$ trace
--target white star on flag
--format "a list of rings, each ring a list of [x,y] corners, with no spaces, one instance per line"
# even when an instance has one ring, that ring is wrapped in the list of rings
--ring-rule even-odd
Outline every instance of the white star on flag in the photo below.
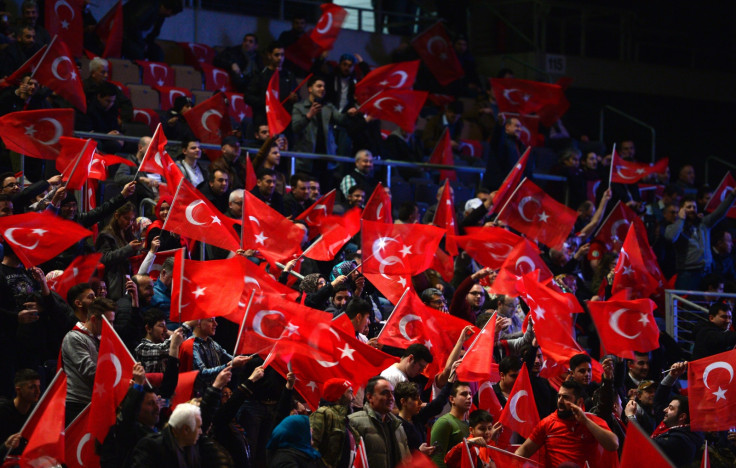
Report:
[[[543,308],[538,306],[534,311],[536,319],[538,320],[540,319],[544,319],[546,311]]]
[[[163,86],[164,82],[163,80],[159,79],[157,82],[158,86]]]
[[[623,276],[624,275],[629,275],[633,274],[633,269],[630,267],[624,266]]]
[[[549,217],[543,210],[539,215],[539,220],[546,223]]]
[[[394,111],[397,112],[402,112],[404,108],[402,105],[398,104],[394,107]]]
[[[408,255],[412,254],[411,249],[412,246],[410,245],[404,245],[400,252],[402,255],[402,257],[406,257]]]
[[[214,223],[221,225],[221,220],[216,216],[211,216],[212,219],[211,224]]]
[[[433,346],[430,340],[426,340],[424,344],[430,351],[432,347]]]
[[[637,321],[640,322],[644,326],[648,325],[649,323],[650,322],[647,314],[642,313],[640,319]]]
[[[29,125],[31,126],[25,127],[25,134],[30,136],[34,136],[36,132],[36,130],[33,125]]]
[[[288,334],[287,336],[291,336],[293,334],[299,334],[298,332],[299,326],[295,325],[290,322],[288,322],[284,329]]]
[[[68,29],[69,25],[69,24],[66,20],[62,20],[61,23],[62,28],[64,29]]]
[[[316,382],[312,381],[305,385],[310,388],[312,391],[316,393],[318,390],[318,385]]]
[[[33,229],[32,233],[37,234],[40,236],[42,236],[48,231],[43,229],[37,228],[35,229]]]
[[[402,277],[400,277],[397,281],[404,289],[406,286],[406,279]]]
[[[198,286],[196,290],[193,293],[193,294],[197,299],[205,294],[206,287],[200,287]]]
[[[264,241],[269,238],[263,234],[265,233],[261,232],[255,236],[256,240],[256,244],[260,244],[265,246]]]
[[[353,356],[352,356],[355,351],[355,350],[349,347],[347,343],[346,342],[344,348],[338,350],[341,352],[340,360],[341,359],[345,357],[349,358],[350,360],[354,360]]]
[[[723,389],[719,386],[717,391],[712,393],[714,394],[717,398],[716,402],[722,399],[726,400],[725,392],[726,394],[727,390],[725,389]]]

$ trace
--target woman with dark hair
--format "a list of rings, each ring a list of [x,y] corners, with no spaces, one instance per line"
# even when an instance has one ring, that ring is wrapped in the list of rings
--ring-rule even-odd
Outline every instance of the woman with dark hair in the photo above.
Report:
[[[154,211],[157,219],[152,222],[147,228],[145,240],[145,247],[150,248],[154,238],[159,237],[160,242],[159,251],[166,251],[181,248],[183,244],[179,235],[169,231],[161,230],[168,215],[172,202],[172,198],[168,196],[161,196],[156,205]]]
[[[274,137],[270,137],[263,144],[256,155],[253,161],[253,166],[256,171],[260,168],[263,167],[276,170],[280,162],[280,152],[277,139]]]
[[[102,253],[101,263],[105,266],[105,274],[104,279],[108,287],[108,297],[115,301],[124,295],[125,281],[125,276],[131,274],[129,258],[137,254],[144,244],[133,236],[133,224],[136,214],[134,205],[129,202],[116,210],[112,218],[108,224],[100,233],[95,244],[95,250]]]

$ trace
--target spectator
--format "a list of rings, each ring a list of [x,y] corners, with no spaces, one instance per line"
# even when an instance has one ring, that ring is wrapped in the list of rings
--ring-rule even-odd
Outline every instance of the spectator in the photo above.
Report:
[[[277,170],[280,163],[280,151],[277,138],[273,137],[269,137],[260,148],[253,161],[253,167],[256,172],[262,168]]]
[[[61,181],[61,176],[57,175],[45,180],[37,182],[21,190],[21,183],[12,172],[0,173],[0,194],[9,196],[13,206],[13,214],[22,214],[33,201],[36,196],[46,191],[53,185],[58,185]]]
[[[397,383],[394,393],[395,402],[398,409],[398,415],[407,436],[407,440],[410,451],[418,450],[430,457],[437,447],[426,444],[428,423],[442,412],[447,403],[453,385],[449,383],[445,384],[442,389],[432,401],[425,405],[421,401],[419,389],[416,383],[406,381]]]
[[[446,128],[449,133],[451,146],[454,152],[458,150],[460,135],[462,134],[463,124],[461,117],[464,107],[462,101],[453,101],[445,107],[444,112],[436,115],[427,121],[426,127],[422,133],[422,143],[426,153],[430,154],[439,142]]]
[[[49,33],[38,21],[39,17],[38,6],[36,0],[24,0],[20,6],[22,27],[29,27],[34,30],[39,47],[50,43],[51,37]]]
[[[725,230],[721,230],[716,232],[713,238],[712,256],[713,258],[713,272],[719,275],[727,281],[736,279],[736,269],[734,266],[734,261],[732,254],[733,241],[731,233]]]
[[[109,62],[103,58],[99,57],[95,57],[89,63],[89,75],[86,79],[82,80],[83,87],[88,103],[95,99],[104,83],[110,83],[109,78]],[[117,110],[119,110],[119,116],[123,122],[131,122],[133,119],[133,108],[132,103],[119,88],[115,85],[115,101]]]
[[[351,447],[355,446],[359,438],[358,434],[348,423],[348,416],[353,395],[352,385],[347,380],[339,378],[332,378],[323,383],[322,402],[319,408],[309,416],[310,425],[312,436],[312,446],[319,451],[323,462],[328,466],[349,466],[351,455]]]
[[[208,200],[223,214],[229,209],[229,196],[230,192],[229,181],[229,171],[217,169],[210,171],[207,181],[202,183],[197,187],[203,196]]]
[[[160,432],[148,435],[138,441],[132,454],[130,466],[141,468],[158,468],[166,466],[197,468],[201,466],[201,458],[197,442],[202,431],[202,420],[200,407],[189,403],[182,403],[175,408],[170,417],[167,426]]]
[[[166,371],[167,356],[171,355],[178,356],[179,347],[184,338],[184,334],[191,332],[191,324],[194,322],[187,322],[183,324],[181,329],[171,332],[166,328],[166,321],[164,312],[158,309],[152,308],[146,311],[143,315],[143,321],[146,335],[136,347],[134,353],[138,361],[143,365],[145,372],[150,373]],[[176,353],[172,353],[175,349]]]
[[[522,128],[520,120],[517,117],[499,118],[499,124],[494,127],[494,132],[491,138],[491,152],[487,162],[482,185],[488,189],[492,190],[499,186],[505,176],[518,161],[524,150],[524,146],[520,139]],[[528,164],[527,173],[531,170]]]
[[[135,238],[132,231],[133,223],[135,216],[135,207],[129,202],[116,210],[113,217],[105,228],[100,233],[95,244],[95,250],[102,253],[101,263],[105,266],[105,281],[108,286],[108,297],[113,300],[120,299],[125,292],[124,288],[125,276],[130,274],[130,267],[129,258],[139,252],[143,246],[142,242]]]
[[[463,319],[471,323],[475,323],[477,317],[482,312],[486,297],[486,293],[482,286],[478,283],[479,280],[491,274],[491,269],[485,268],[476,272],[469,276],[458,285],[452,300],[449,310],[450,314]]]
[[[215,170],[222,170],[229,174],[231,189],[243,189],[245,186],[245,169],[244,158],[240,159],[240,143],[235,136],[228,136],[222,139],[221,149],[222,153],[220,157],[213,162],[208,169],[211,172]]]
[[[10,44],[4,49],[2,54],[3,58],[3,65],[0,67],[3,78],[9,76],[19,68],[39,50],[41,46],[36,38],[37,34],[33,26],[29,25],[25,25],[20,28],[16,42]]]
[[[284,57],[284,45],[278,42],[272,42],[267,46],[266,53],[266,67],[255,73],[249,83],[245,98],[246,103],[253,109],[253,122],[267,122],[265,104],[265,98],[267,87],[274,72],[279,70],[279,92],[283,99],[288,96],[294,91],[297,85],[296,80],[292,72],[282,68]],[[299,98],[298,94],[294,93],[288,101],[284,103],[285,110],[291,114],[293,105]]]
[[[248,33],[244,35],[241,45],[228,47],[216,55],[213,61],[213,65],[227,71],[230,77],[231,86],[238,92],[243,93],[247,92],[249,81],[253,75],[260,72],[263,68],[263,64],[258,52],[258,39],[256,35],[252,33]]]
[[[675,395],[664,411],[664,417],[662,421],[663,430],[658,429],[651,437],[661,451],[666,455],[669,460],[674,460],[678,468],[690,466],[695,460],[697,454],[704,441],[703,435],[699,432],[692,431],[690,427],[690,418],[689,401],[686,396]]]
[[[190,98],[186,96],[179,96],[174,99],[172,108],[167,111],[161,119],[162,129],[166,138],[170,140],[188,141],[197,139],[183,116],[192,109],[192,102]],[[182,148],[186,148],[185,144]]]
[[[378,183],[373,177],[373,156],[369,150],[359,150],[355,156],[355,166],[351,172],[343,177],[339,185],[341,194],[348,200],[351,188],[357,185],[362,189],[364,193],[372,193]]]
[[[439,467],[446,467],[444,460],[447,452],[469,435],[469,428],[468,424],[464,419],[472,404],[472,392],[468,383],[457,381],[452,384],[449,398],[449,402],[451,406],[450,412],[442,416],[436,421],[432,427],[431,436],[431,444],[437,447],[432,455],[432,461]]]
[[[296,219],[302,213],[312,205],[311,201],[309,197],[309,184],[310,176],[303,173],[297,173],[291,176],[290,181],[291,191],[283,198],[284,208],[284,214],[291,219]]]
[[[13,380],[15,391],[15,397],[11,399],[0,398],[0,441],[5,444],[0,451],[1,455],[5,449],[13,447],[18,447],[22,450],[20,433],[21,429],[39,400],[41,393],[40,375],[36,371],[29,369],[21,369],[16,372]]]
[[[517,356],[505,356],[499,363],[499,372],[500,380],[491,386],[502,408],[505,407],[507,401],[522,367],[522,362]]]
[[[211,338],[216,334],[217,322],[214,317],[205,319],[197,320],[193,333],[194,337],[193,354],[193,361],[195,370],[199,370],[203,382],[207,383],[211,383],[220,372],[227,367],[239,368],[245,365],[252,357],[244,356],[239,356],[233,357]]]
[[[656,382],[649,380],[643,380],[636,389],[635,397],[628,402],[625,409],[625,414],[628,420],[637,422],[647,434],[653,433],[657,424],[655,419],[654,406],[654,399],[656,388]]]
[[[320,461],[320,452],[311,446],[309,417],[302,415],[293,415],[285,418],[279,425],[275,427],[267,446],[270,452],[270,461],[269,466],[274,468],[290,466],[310,468],[318,468],[323,465]]]
[[[433,357],[429,349],[423,344],[416,343],[409,346],[404,352],[399,362],[394,364],[381,372],[381,377],[389,381],[392,386],[401,382],[407,381],[416,377],[433,361]]]
[[[158,188],[162,181],[161,175],[156,173],[138,172],[137,169],[142,161],[151,141],[151,137],[145,136],[139,139],[136,154],[125,157],[136,165],[130,166],[124,164],[120,164],[115,172],[114,179],[116,184],[124,185],[132,181],[141,182],[136,184],[136,205],[144,198],[148,198],[154,200],[158,199]]]
[[[330,299],[330,303],[324,311],[331,313],[335,317],[345,312],[346,308],[352,297],[352,292],[346,283],[341,283],[333,288],[333,294]]]
[[[421,298],[422,302],[429,307],[447,313],[448,311],[447,302],[444,296],[440,290],[436,288],[428,288],[422,291]]]
[[[470,450],[471,460],[478,466],[483,466],[492,463],[492,451],[486,447],[492,444],[497,439],[501,432],[502,426],[500,422],[493,423],[493,416],[484,410],[476,410],[471,412],[468,419],[469,431],[469,436],[467,440]],[[459,443],[450,449],[444,458],[444,462],[448,468],[462,468],[463,453],[466,447],[463,443]]]
[[[171,286],[173,278],[174,258],[169,256],[163,263],[158,277],[153,284],[153,296],[150,301],[150,307],[158,309],[165,313],[165,319],[168,319],[170,313],[171,301]]]
[[[695,171],[693,165],[689,164],[684,164],[678,172],[678,177],[674,184],[675,189],[677,190],[680,196],[696,196],[698,190],[695,184]]]
[[[183,8],[183,0],[160,0],[153,2],[146,0],[131,0],[125,3],[123,10],[123,31],[122,52],[124,57],[131,60],[148,60],[158,62],[164,61],[163,49],[154,42],[160,33],[165,19],[181,12]]]
[[[703,358],[727,351],[733,348],[736,344],[736,331],[731,330],[732,314],[731,307],[728,303],[722,302],[718,302],[709,307],[708,313],[708,322],[700,323],[696,325],[695,338],[692,355],[694,360]]]
[[[250,192],[255,196],[279,213],[284,213],[283,200],[281,195],[275,191],[275,178],[276,172],[272,169],[264,168],[257,169],[256,174],[257,178],[256,187]]]
[[[200,160],[202,154],[199,141],[194,139],[186,139],[182,141],[182,151],[181,160],[177,161],[177,165],[183,174],[185,179],[190,182],[193,186],[197,187],[205,181],[206,168]]]

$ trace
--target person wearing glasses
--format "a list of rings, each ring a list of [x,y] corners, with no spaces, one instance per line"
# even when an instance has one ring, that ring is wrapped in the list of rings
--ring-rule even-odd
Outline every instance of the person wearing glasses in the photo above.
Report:
[[[0,194],[4,194],[10,196],[14,209],[14,214],[21,214],[25,212],[26,207],[35,201],[36,196],[48,190],[51,186],[55,186],[61,183],[61,176],[57,175],[53,176],[47,180],[43,180],[35,183],[22,190],[21,181],[16,178],[14,173],[10,172],[0,174]]]
[[[450,314],[463,319],[471,323],[475,323],[477,317],[483,312],[486,299],[486,292],[478,282],[483,278],[490,275],[492,271],[488,268],[484,268],[474,273],[461,282],[457,288],[453,297],[449,310]]]

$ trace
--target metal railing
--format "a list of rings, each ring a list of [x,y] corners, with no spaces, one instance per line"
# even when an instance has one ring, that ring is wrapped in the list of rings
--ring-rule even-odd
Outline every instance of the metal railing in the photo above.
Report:
[[[678,342],[686,354],[690,355],[694,344],[696,327],[700,324],[708,321],[708,309],[711,303],[719,299],[728,298],[736,300],[736,294],[727,293],[681,290],[665,290],[665,308],[666,332]]]
[[[736,170],[736,163],[714,156],[710,156],[706,159],[704,173],[706,183],[711,183],[710,174],[710,167],[713,161],[721,164],[732,170]]]
[[[656,161],[656,131],[654,127],[627,113],[619,109],[609,105],[606,105],[601,108],[600,114],[600,118],[599,141],[604,141],[605,125],[605,111],[607,110],[623,117],[638,125],[642,126],[649,130],[651,134],[651,149],[652,153],[651,160],[652,163]]]

